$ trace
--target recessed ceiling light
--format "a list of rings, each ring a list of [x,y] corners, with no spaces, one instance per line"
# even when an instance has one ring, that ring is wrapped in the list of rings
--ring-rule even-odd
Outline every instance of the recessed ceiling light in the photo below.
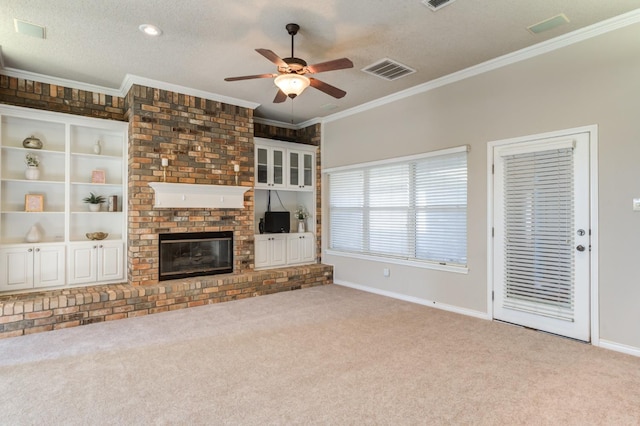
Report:
[[[162,34],[162,30],[159,28],[153,25],[149,24],[143,24],[139,26],[139,30],[146,34],[147,35],[152,36],[154,37],[159,36]]]

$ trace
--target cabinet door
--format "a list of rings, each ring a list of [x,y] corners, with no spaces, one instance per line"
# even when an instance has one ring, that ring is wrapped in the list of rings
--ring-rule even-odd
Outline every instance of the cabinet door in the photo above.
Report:
[[[301,254],[300,258],[301,262],[306,263],[314,263],[316,259],[316,250],[315,239],[313,233],[305,233],[301,241],[300,250]]]
[[[313,190],[314,174],[315,164],[314,159],[314,155],[310,153],[304,153],[302,157],[302,174],[303,172],[302,180],[302,184],[304,188]]]
[[[269,237],[263,236],[255,236],[254,257],[255,255],[254,268],[262,268],[270,266],[269,263],[269,248],[270,242]]]
[[[271,238],[270,252],[271,256],[270,261],[270,266],[278,266],[285,265],[287,261],[287,240],[285,235],[276,235]]]
[[[271,151],[272,178],[271,182],[273,187],[284,187],[286,183],[285,180],[285,150],[278,148],[272,148]]]
[[[255,176],[256,186],[267,186],[269,183],[269,172],[268,174],[269,166],[269,149],[264,147],[257,147],[256,150],[255,172],[256,174]]]
[[[300,153],[293,151],[289,151],[289,179],[288,186],[292,188],[299,188],[301,184],[302,178],[301,180],[300,161]]]
[[[292,264],[301,263],[301,244],[303,236],[298,233],[288,235],[287,244],[287,263]]]
[[[8,247],[0,249],[0,291],[6,291],[33,288],[33,248],[28,246],[17,246],[15,247]]]
[[[98,249],[99,258],[97,264],[98,264],[97,279],[99,281],[115,281],[124,279],[123,256],[123,244],[119,242],[100,243]]]
[[[40,288],[42,287],[61,286],[65,285],[65,246],[36,246],[34,250],[34,259],[33,263],[34,287]]]
[[[69,262],[69,283],[72,284],[91,283],[96,281],[97,277],[97,269],[96,265],[97,259],[97,243],[84,243],[84,244],[70,245]]]

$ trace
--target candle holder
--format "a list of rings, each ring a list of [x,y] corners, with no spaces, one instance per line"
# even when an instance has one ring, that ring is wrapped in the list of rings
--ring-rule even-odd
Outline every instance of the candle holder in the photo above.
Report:
[[[168,160],[167,158],[163,158],[161,159],[163,171],[163,182],[166,182],[166,168],[168,165]]]

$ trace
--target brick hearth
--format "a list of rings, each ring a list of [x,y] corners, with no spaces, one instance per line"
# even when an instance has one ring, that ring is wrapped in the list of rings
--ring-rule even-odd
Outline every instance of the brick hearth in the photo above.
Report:
[[[106,285],[57,290],[0,297],[0,338],[5,338],[113,320],[128,318],[210,304],[223,302],[332,283],[332,266],[317,264],[266,271],[259,271],[240,274],[230,274],[171,281],[166,281],[161,284],[144,286],[123,285]]]

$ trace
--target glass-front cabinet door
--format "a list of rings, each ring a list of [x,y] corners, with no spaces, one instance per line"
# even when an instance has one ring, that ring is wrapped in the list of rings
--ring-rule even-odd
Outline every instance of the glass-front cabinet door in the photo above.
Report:
[[[268,158],[269,154],[267,148],[258,147],[256,157],[256,183],[261,184],[268,185]]]
[[[285,149],[279,148],[256,146],[256,153],[255,165],[256,173],[256,187],[271,188],[283,187],[286,185],[285,176]]]
[[[273,148],[272,151],[273,177],[272,182],[273,186],[282,186],[285,184],[284,177],[284,158],[284,149]]]
[[[300,190],[313,190],[313,171],[314,157],[312,153],[301,152],[289,150],[289,177],[288,186],[293,189]]]

